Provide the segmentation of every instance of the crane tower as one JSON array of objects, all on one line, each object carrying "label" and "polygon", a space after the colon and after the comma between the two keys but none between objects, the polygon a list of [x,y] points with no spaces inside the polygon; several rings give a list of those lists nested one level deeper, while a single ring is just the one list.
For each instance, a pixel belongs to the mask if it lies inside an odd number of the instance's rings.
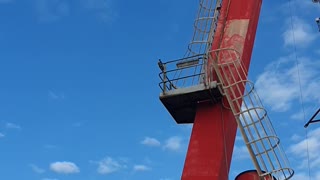
[{"label": "crane tower", "polygon": [[231,160],[237,129],[241,132],[242,136],[252,160],[255,169],[238,175],[235,180],[267,180],[271,179],[286,180],[293,176],[294,172],[289,166],[285,154],[280,146],[280,142],[272,126],[267,113],[254,89],[254,85],[247,77],[262,1],[263,0],[200,0],[197,16],[194,25],[194,34],[185,54],[182,59],[163,62],[159,60],[158,64],[161,70],[160,76],[161,80],[159,84],[161,89],[160,100],[174,119],[179,124],[193,123],[193,127],[181,179],[186,180],[228,180]]}]

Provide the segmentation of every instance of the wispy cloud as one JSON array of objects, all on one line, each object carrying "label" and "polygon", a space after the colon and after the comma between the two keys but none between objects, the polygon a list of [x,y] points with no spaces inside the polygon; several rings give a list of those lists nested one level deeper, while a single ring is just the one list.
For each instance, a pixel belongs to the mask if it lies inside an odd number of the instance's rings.
[{"label": "wispy cloud", "polygon": [[38,15],[39,20],[42,22],[50,22],[58,20],[63,17],[68,15],[69,13],[69,4],[64,0],[36,0],[34,1],[35,5],[35,9]]},{"label": "wispy cloud", "polygon": [[54,172],[61,174],[70,174],[79,173],[80,171],[79,167],[74,163],[72,162],[68,162],[64,161],[62,162],[55,162],[50,164],[50,169]]},{"label": "wispy cloud", "polygon": [[233,158],[236,160],[241,160],[250,158],[248,150],[246,146],[244,145],[240,146],[236,145],[234,147],[233,154]]},{"label": "wispy cloud", "polygon": [[58,147],[58,146],[50,144],[47,144],[43,146],[45,149],[57,149]]},{"label": "wispy cloud", "polygon": [[13,2],[13,0],[0,0],[0,4],[5,4]]},{"label": "wispy cloud", "polygon": [[18,124],[11,123],[7,122],[9,123],[6,123],[6,128],[9,129],[21,129],[21,126],[17,125]]},{"label": "wispy cloud", "polygon": [[298,141],[302,140],[302,137],[300,135],[296,134],[292,135],[292,137],[290,139],[293,141]]},{"label": "wispy cloud", "polygon": [[286,46],[290,46],[294,45],[298,47],[306,47],[310,45],[311,43],[315,41],[318,36],[318,34],[314,33],[312,33],[314,30],[311,25],[306,22],[303,19],[296,17],[291,18],[293,19],[289,18],[286,22],[286,29],[284,33],[283,32],[284,44]]},{"label": "wispy cloud", "polygon": [[28,165],[30,166],[35,173],[40,174],[44,173],[45,171],[45,170],[33,164]]},{"label": "wispy cloud", "polygon": [[177,151],[181,150],[182,146],[182,138],[181,138],[177,136],[173,136],[175,137],[170,137],[170,138],[166,140],[164,147],[164,149],[172,151]]},{"label": "wispy cloud", "polygon": [[314,52],[318,55],[320,55],[320,49],[314,49]]},{"label": "wispy cloud", "polygon": [[320,10],[320,6],[319,6],[311,1],[313,0],[307,1],[295,0],[291,0],[289,1],[285,1],[287,2],[280,6],[279,5],[279,10],[284,13],[287,14],[297,14],[297,12],[299,12],[303,11],[303,13],[298,13],[302,15],[305,14],[309,14],[314,10]]},{"label": "wispy cloud", "polygon": [[319,139],[320,135],[320,128],[318,128],[309,132],[309,138],[307,139],[303,139],[293,144],[289,147],[289,153],[293,154],[298,160],[300,165],[299,169],[304,169],[308,168],[308,165],[307,158],[310,158],[310,164],[311,168],[319,167],[320,163],[320,157],[318,156],[318,152],[320,148],[320,143]]},{"label": "wispy cloud", "polygon": [[160,180],[174,180],[171,178],[160,178]]},{"label": "wispy cloud", "polygon": [[74,127],[81,127],[85,125],[87,123],[84,121],[77,121],[79,122],[75,122],[71,125]]},{"label": "wispy cloud", "polygon": [[53,91],[49,90],[51,91],[48,91],[48,96],[49,98],[54,100],[63,99],[65,98],[65,94],[63,93],[57,93]]},{"label": "wispy cloud", "polygon": [[242,134],[238,135],[237,135],[235,139],[237,141],[243,141],[243,137],[240,135]]},{"label": "wispy cloud", "polygon": [[115,160],[114,159],[110,157],[107,157],[97,162],[93,162],[97,164],[98,164],[97,172],[100,174],[109,174],[114,173],[121,170],[122,169],[126,167],[126,165],[119,161]]},{"label": "wispy cloud", "polygon": [[158,139],[149,137],[145,137],[140,143],[146,146],[155,147],[160,147],[164,149],[164,150],[173,151],[180,151],[183,147],[183,139],[181,137],[177,136],[172,136],[165,140],[164,143],[161,143]]},{"label": "wispy cloud", "polygon": [[315,173],[312,173],[311,178],[308,173],[299,172],[295,173],[295,174],[292,178],[292,180],[307,180],[309,179],[316,180],[320,179],[320,171],[316,171]]},{"label": "wispy cloud", "polygon": [[158,139],[148,137],[144,137],[146,138],[142,141],[141,140],[141,144],[148,146],[150,146],[157,147],[161,145],[160,141],[156,140]]},{"label": "wispy cloud", "polygon": [[99,18],[105,22],[109,23],[113,22],[116,18],[117,16],[114,5],[114,1],[110,0],[82,0],[82,3],[85,8],[89,10],[93,13]]},{"label": "wispy cloud", "polygon": [[2,133],[0,133],[0,138],[4,138],[6,136]]},{"label": "wispy cloud", "polygon": [[57,180],[59,179],[53,178],[44,178],[41,180]]},{"label": "wispy cloud", "polygon": [[[299,57],[299,72],[296,65],[295,56],[291,55],[290,56],[284,57],[268,65],[262,74],[259,75],[256,82],[257,91],[265,104],[270,106],[272,110],[281,112],[289,110],[292,106],[297,100],[299,103],[300,93],[300,84],[303,88],[303,97],[304,103],[316,103],[320,102],[320,95],[315,89],[320,89],[320,61],[311,60],[305,57]],[[298,114],[293,117],[302,117]]]},{"label": "wispy cloud", "polygon": [[151,168],[145,165],[134,165],[133,170],[136,171],[147,171],[151,170]]}]

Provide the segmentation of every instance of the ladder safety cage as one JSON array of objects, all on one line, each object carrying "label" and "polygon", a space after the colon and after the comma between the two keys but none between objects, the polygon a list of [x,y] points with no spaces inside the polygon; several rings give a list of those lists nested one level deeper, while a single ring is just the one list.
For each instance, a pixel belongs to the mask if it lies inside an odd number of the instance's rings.
[{"label": "ladder safety cage", "polygon": [[222,0],[200,0],[199,3],[199,8],[196,19],[195,18],[194,25],[194,31],[192,39],[188,46],[187,50],[184,57],[193,56],[193,55],[202,54],[206,53],[211,47],[211,43],[213,42],[214,33],[215,33],[217,27],[217,23],[220,13],[221,6]]},{"label": "ladder safety cage", "polygon": [[275,132],[266,110],[264,108],[258,95],[254,89],[254,85],[251,81],[247,80],[247,70],[240,58],[240,53],[233,49],[219,49],[208,52],[208,62],[210,62],[210,69],[215,72],[218,77],[218,87],[221,92],[228,101],[228,105],[234,115],[243,138],[255,167],[260,177],[266,177],[270,176],[274,177],[278,180],[288,180],[293,176],[294,172],[289,166],[288,160],[283,150],[280,145],[280,141]]}]

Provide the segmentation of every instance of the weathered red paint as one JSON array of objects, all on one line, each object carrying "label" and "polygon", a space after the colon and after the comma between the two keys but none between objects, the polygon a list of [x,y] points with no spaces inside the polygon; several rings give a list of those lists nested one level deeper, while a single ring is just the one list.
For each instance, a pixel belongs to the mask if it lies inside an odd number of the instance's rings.
[{"label": "weathered red paint", "polygon": [[[189,145],[181,180],[227,180],[231,161],[237,126],[235,119],[231,111],[222,107],[221,103],[215,104],[215,105],[204,103],[206,104],[199,104],[197,110]],[[240,52],[241,58],[246,68],[249,68],[252,51],[262,0],[229,0],[224,0],[222,6],[217,28],[212,46],[212,51],[221,48],[233,48]],[[235,57],[227,57],[219,59],[221,62],[231,60]],[[207,70],[211,68],[209,61]],[[211,79],[216,79],[213,73]]]},{"label": "weathered red paint", "polygon": [[209,104],[199,104],[197,111],[190,141],[182,178],[182,180],[227,180],[229,167],[234,144],[233,144],[236,133],[237,126],[234,122],[233,115],[230,111],[218,105],[214,105],[207,103]]}]

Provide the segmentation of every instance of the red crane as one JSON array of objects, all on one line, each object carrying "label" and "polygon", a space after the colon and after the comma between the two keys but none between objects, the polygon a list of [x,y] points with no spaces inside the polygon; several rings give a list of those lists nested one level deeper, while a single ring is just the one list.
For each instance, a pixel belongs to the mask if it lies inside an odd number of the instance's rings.
[{"label": "red crane", "polygon": [[262,0],[200,0],[198,14],[194,24],[195,28],[193,38],[183,59],[165,62],[159,61],[159,66],[161,70],[160,76],[161,80],[160,84],[161,90],[160,99],[169,112],[178,124],[193,123],[193,127],[181,180],[228,180],[231,161],[237,128],[241,133],[253,163],[255,170],[245,172],[238,175],[236,180],[266,180],[270,179],[284,180],[289,179],[293,176],[294,172],[289,166],[286,158],[279,144],[279,139],[274,131],[266,111],[263,107],[257,94],[255,93],[253,83],[248,80],[247,76],[257,27]]}]

